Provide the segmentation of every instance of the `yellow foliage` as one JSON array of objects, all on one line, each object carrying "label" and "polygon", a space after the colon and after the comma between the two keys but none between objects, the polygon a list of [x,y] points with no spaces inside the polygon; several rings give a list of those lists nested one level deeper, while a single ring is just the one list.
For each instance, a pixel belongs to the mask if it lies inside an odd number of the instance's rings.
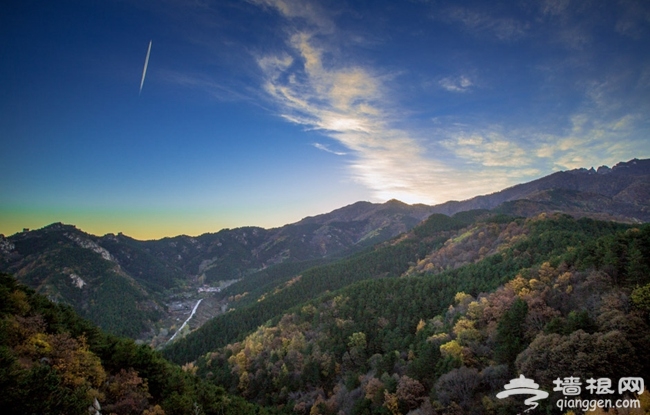
[{"label": "yellow foliage", "polygon": [[458,292],[455,296],[455,302],[460,305],[463,305],[470,302],[471,301],[473,297],[470,295],[463,292]]},{"label": "yellow foliage", "polygon": [[529,280],[529,286],[530,286],[532,290],[540,290],[543,288],[543,284],[538,280],[534,278]]},{"label": "yellow foliage", "polygon": [[466,344],[470,342],[478,340],[481,336],[480,332],[475,328],[475,322],[462,317],[458,320],[453,329],[453,331],[457,337],[458,342],[461,344]]},{"label": "yellow foliage", "polygon": [[489,303],[487,299],[484,297],[477,301],[472,301],[468,306],[468,310],[466,314],[467,317],[473,320],[477,320],[481,318],[484,309]]},{"label": "yellow foliage", "polygon": [[420,319],[416,328],[416,333],[425,328],[426,326],[426,322],[422,319]]},{"label": "yellow foliage", "polygon": [[155,406],[148,408],[150,409],[145,409],[142,414],[143,415],[165,415],[165,413],[163,409],[158,405],[155,405]]},{"label": "yellow foliage", "polygon": [[464,331],[474,329],[474,322],[465,318],[466,317],[461,317],[457,322],[453,328],[453,332],[458,336]]},{"label": "yellow foliage", "polygon": [[55,361],[54,367],[61,372],[64,383],[73,387],[78,387],[87,384],[97,387],[101,386],[106,379],[106,374],[99,358],[89,350],[83,339],[80,347],[69,351],[65,351],[62,356]]},{"label": "yellow foliage", "polygon": [[396,394],[390,393],[386,390],[384,390],[384,401],[383,406],[387,408],[390,412],[393,415],[402,415],[399,409],[398,399]]},{"label": "yellow foliage", "polygon": [[198,367],[194,365],[193,361],[188,363],[182,366],[182,370],[186,372],[194,375],[197,373]]},{"label": "yellow foliage", "polygon": [[238,386],[239,390],[243,392],[245,394],[247,390],[248,386],[250,382],[250,378],[248,372],[244,371],[243,371],[240,376],[239,378],[239,382]]},{"label": "yellow foliage", "polygon": [[518,295],[522,295],[520,294],[524,289],[528,290],[528,281],[525,279],[519,274],[511,281],[506,284],[506,287],[511,289]]},{"label": "yellow foliage", "polygon": [[232,356],[228,359],[231,366],[237,366],[238,370],[241,372],[245,371],[248,367],[249,362],[244,350],[243,350],[238,353],[237,354]]},{"label": "yellow foliage", "polygon": [[354,332],[348,339],[348,346],[351,348],[357,348],[362,350],[366,350],[365,349],[367,345],[367,342],[365,333],[361,332]]},{"label": "yellow foliage", "polygon": [[17,309],[19,315],[26,315],[29,311],[31,307],[28,302],[26,293],[21,290],[17,290],[10,294],[10,301],[14,304],[12,304],[15,309]]},{"label": "yellow foliage", "polygon": [[564,272],[564,273],[557,277],[557,284],[562,285],[566,284],[571,281],[570,280],[572,276],[573,275],[569,272]]},{"label": "yellow foliage", "polygon": [[316,307],[310,304],[311,305],[309,305],[302,307],[301,312],[304,314],[312,316],[316,314],[317,312],[317,311]]},{"label": "yellow foliage", "polygon": [[546,284],[552,282],[557,274],[557,270],[551,266],[549,262],[544,262],[540,267],[538,271],[539,280]]},{"label": "yellow foliage", "polygon": [[44,333],[37,333],[29,338],[26,345],[26,351],[34,357],[50,355],[52,348],[48,341],[48,335]]},{"label": "yellow foliage", "polygon": [[462,353],[462,348],[457,340],[452,340],[440,346],[440,350],[443,356],[451,356],[458,359],[461,359]]}]

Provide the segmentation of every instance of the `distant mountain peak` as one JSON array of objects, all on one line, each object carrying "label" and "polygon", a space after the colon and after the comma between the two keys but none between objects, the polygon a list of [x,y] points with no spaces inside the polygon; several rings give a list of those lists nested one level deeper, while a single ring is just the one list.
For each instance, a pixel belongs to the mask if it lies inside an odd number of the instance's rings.
[{"label": "distant mountain peak", "polygon": [[51,231],[70,230],[78,230],[76,226],[71,224],[65,224],[61,222],[56,222],[41,228],[41,230],[46,231]]},{"label": "distant mountain peak", "polygon": [[385,201],[385,205],[392,205],[407,206],[408,204],[394,198],[392,199],[391,199],[386,202]]}]

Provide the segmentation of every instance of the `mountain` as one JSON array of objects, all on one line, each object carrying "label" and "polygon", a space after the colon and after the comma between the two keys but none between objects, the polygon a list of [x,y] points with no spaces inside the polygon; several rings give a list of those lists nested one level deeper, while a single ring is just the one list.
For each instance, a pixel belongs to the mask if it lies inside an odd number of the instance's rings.
[{"label": "mountain", "polygon": [[119,239],[132,246],[137,247],[181,269],[189,275],[203,275],[206,282],[239,278],[251,272],[281,263],[303,261],[327,257],[340,257],[395,236],[410,229],[429,215],[433,208],[423,205],[409,205],[393,200],[382,204],[360,202],[341,208],[329,213],[307,218],[295,223],[269,230],[256,227],[246,227],[234,229],[225,229],[216,233],[207,233],[197,237],[180,236],[153,241],[137,241],[118,234]]},{"label": "mountain", "polygon": [[584,216],[605,218],[630,223],[650,222],[650,159],[639,160],[634,159],[627,162],[618,163],[612,168],[605,166],[588,169],[583,168],[566,171],[561,171],[527,183],[517,185],[492,194],[479,196],[463,201],[450,201],[434,207],[433,212],[452,215],[458,212],[476,209],[492,209],[508,202],[524,200],[528,202],[507,205],[503,208],[504,212],[521,214],[525,216],[530,216],[543,212],[565,212],[580,217]]},{"label": "mountain", "polygon": [[109,251],[100,245],[101,239],[85,233],[73,226],[57,223],[35,231],[19,233],[3,240],[0,256],[2,260],[2,270],[14,274],[18,280],[48,297],[51,301],[72,304],[79,313],[112,333],[134,337],[138,336],[166,313],[166,307],[156,294],[174,285],[174,278],[182,275],[179,270],[162,263],[145,252],[127,249]]},{"label": "mountain", "polygon": [[[200,297],[205,299],[192,322],[191,329],[224,311],[234,298],[239,298],[239,307],[255,301],[290,281],[308,268],[345,258],[411,230],[433,213],[452,215],[471,210],[484,209],[511,216],[532,217],[541,213],[566,213],[574,216],[631,223],[650,222],[650,160],[634,160],[617,164],[614,168],[580,169],[560,172],[489,195],[479,196],[462,202],[452,201],[435,206],[410,205],[394,200],[381,204],[360,202],[274,229],[247,227],[223,230],[194,237],[180,236],[142,242],[123,234],[98,236],[90,235],[71,225],[53,224],[42,229],[22,232],[8,237],[0,236],[0,271],[13,273],[19,280],[55,301],[71,304],[81,314],[112,333],[163,342],[189,314]],[[211,296],[198,295],[197,288],[206,284],[224,293]]]},{"label": "mountain", "polygon": [[[279,319],[283,314],[321,296],[328,296],[361,282],[438,273],[451,274],[454,270],[482,262],[482,266],[471,271],[482,276],[474,281],[473,291],[492,289],[514,277],[520,269],[540,264],[550,256],[565,253],[569,246],[577,246],[593,237],[626,229],[625,225],[612,222],[599,223],[587,218],[576,221],[565,215],[556,214],[551,216],[544,214],[526,220],[486,210],[474,210],[455,214],[451,217],[441,214],[434,214],[408,232],[371,248],[334,263],[316,266],[296,274],[290,279],[247,301],[246,297],[232,299],[228,313],[216,317],[186,337],[166,347],[163,353],[171,360],[183,365],[212,350],[240,340],[242,336],[268,321]],[[461,281],[448,281],[446,289],[457,289]],[[503,263],[503,258],[509,258],[510,262]],[[571,236],[562,234],[565,229]]]},{"label": "mountain", "polygon": [[[491,413],[512,414],[526,411],[523,400],[496,398],[507,382],[523,373],[551,392],[554,379],[567,377],[611,379],[613,390],[621,377],[639,377],[650,371],[644,352],[650,345],[650,224],[639,224],[648,212],[648,161],[634,160],[608,168],[561,172],[487,196],[432,207],[391,201],[384,204],[361,202],[276,229],[241,228],[193,237],[182,236],[142,242],[123,235],[92,236],[70,225],[57,224],[0,239],[0,266],[59,304],[54,304],[18,285],[9,276],[0,276],[0,352],[0,382],[8,392],[0,400],[25,412],[46,412],[57,402],[39,392],[49,390],[74,413],[97,397],[109,412],[123,404],[148,409],[148,413],[174,413],[227,411],[229,402],[241,408],[238,413],[262,413],[272,407],[277,414]],[[142,331],[161,333],[151,345],[166,343],[171,333],[182,335],[163,349],[163,355],[183,365],[183,371],[169,366],[151,348],[97,334],[75,319],[67,323],[72,312],[68,304],[112,331],[135,337]],[[632,392],[614,397],[637,401],[644,412],[650,410],[650,398]],[[196,293],[203,282],[220,285],[220,293]],[[552,413],[560,394],[556,392],[539,410]],[[175,326],[187,318],[198,307],[189,329]],[[460,210],[452,215],[431,212],[442,208]],[[580,398],[593,399],[585,386]],[[204,323],[199,329],[194,323],[201,314]],[[473,204],[491,208],[468,210]]]},{"label": "mountain", "polygon": [[[56,223],[37,230],[21,232],[6,238],[0,235],[0,270],[14,274],[19,280],[55,301],[73,305],[79,313],[110,332],[135,338],[143,336],[150,338],[162,330],[163,336],[196,300],[196,288],[203,284],[223,284],[267,269],[279,264],[297,264],[290,273],[311,265],[314,260],[331,261],[392,237],[413,227],[430,213],[430,207],[420,205],[410,206],[397,201],[390,201],[384,204],[360,202],[323,215],[306,218],[297,223],[270,230],[254,227],[228,229],[195,237],[181,236],[150,241],[139,241],[122,234],[110,234],[100,237],[88,234],[72,225]],[[221,304],[209,302],[200,310],[206,319],[220,312]]]},{"label": "mountain", "polygon": [[[567,407],[555,384],[568,373],[584,386],[575,393],[582,400],[595,399],[587,379],[610,379],[612,387],[607,398],[627,400],[641,414],[650,410],[650,399],[642,387],[627,395],[615,387],[621,378],[646,376],[650,369],[646,355],[650,342],[650,224],[638,226],[544,214],[528,219],[479,214],[472,217],[437,217],[366,256],[354,273],[345,275],[345,264],[322,273],[310,269],[286,291],[302,283],[288,295],[280,291],[272,296],[290,298],[325,281],[346,278],[347,282],[315,296],[308,295],[259,324],[245,327],[246,332],[222,341],[233,334],[223,330],[206,336],[206,325],[163,352],[176,359],[181,346],[200,346],[190,358],[199,375],[255,403],[287,407],[287,413],[352,414],[517,414],[526,411],[524,397],[501,400],[498,395],[511,380],[524,374],[552,397],[539,403],[541,413],[570,413],[556,410],[558,400]],[[439,237],[445,241],[414,252],[413,267],[393,256],[387,246],[415,247]],[[227,319],[245,324],[236,310],[221,317],[223,329]],[[246,310],[249,319],[255,318],[268,298]]]},{"label": "mountain", "polygon": [[0,272],[0,383],[2,390],[0,406],[5,414],[135,414],[164,415],[197,413],[204,414],[236,415],[250,413],[271,415],[276,412],[257,407],[241,398],[227,395],[224,390],[165,360],[149,347],[136,345],[133,341],[108,335],[77,315],[70,307],[54,303],[17,282],[13,277]]}]

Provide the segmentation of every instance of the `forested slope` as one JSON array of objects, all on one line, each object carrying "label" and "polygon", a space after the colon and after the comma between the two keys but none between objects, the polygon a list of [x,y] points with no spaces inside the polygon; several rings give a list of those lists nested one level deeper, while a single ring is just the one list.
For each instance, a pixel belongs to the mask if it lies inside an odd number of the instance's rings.
[{"label": "forested slope", "polygon": [[[290,413],[405,413],[416,409],[424,413],[521,413],[522,401],[495,399],[495,395],[509,380],[521,372],[539,382],[545,390],[552,390],[554,378],[567,376],[620,378],[650,373],[645,351],[650,346],[649,307],[650,299],[650,225],[635,227],[558,215],[525,220],[481,219],[457,230],[442,246],[421,257],[421,272],[416,261],[394,278],[366,279],[302,304],[277,316],[241,340],[203,355],[195,364],[199,374],[257,403],[282,406]],[[474,238],[490,239],[490,231],[504,244],[493,254],[451,270],[426,269],[429,261],[437,261],[433,251],[445,250],[460,259],[463,245],[470,249]],[[546,403],[551,408],[557,396]],[[420,236],[429,234],[420,228]]]},{"label": "forested slope", "polygon": [[[469,274],[480,284],[487,284],[493,288],[513,277],[516,270],[542,261],[555,251],[565,249],[570,244],[577,244],[603,232],[610,232],[622,226],[612,223],[594,227],[592,221],[587,219],[569,222],[574,229],[564,231],[560,229],[545,230],[547,226],[558,227],[569,225],[555,225],[554,221],[515,219],[480,210],[460,213],[452,217],[436,214],[405,235],[348,259],[337,263],[310,269],[269,294],[261,300],[213,319],[198,330],[164,350],[165,355],[176,362],[183,363],[190,361],[211,350],[237,340],[271,318],[280,316],[290,308],[315,298],[321,294],[339,289],[356,282],[368,279],[391,278],[413,273],[425,263],[430,255],[446,251],[450,247],[470,242],[462,251],[447,255],[453,263],[440,262],[447,268],[454,268],[486,258],[486,262],[476,268],[469,268],[453,271],[462,276]],[[481,251],[491,238],[495,246],[491,251]],[[504,262],[502,250],[510,248],[510,261]],[[557,237],[564,232],[570,234],[566,240]],[[473,256],[472,252],[481,253]]]},{"label": "forested slope", "polygon": [[188,362],[207,352],[241,338],[271,318],[281,315],[290,308],[312,299],[325,292],[335,290],[364,279],[394,277],[401,275],[419,258],[448,239],[452,232],[462,228],[473,221],[476,216],[483,215],[485,211],[477,211],[470,213],[464,213],[451,217],[435,213],[411,232],[397,239],[379,245],[336,263],[311,268],[303,272],[253,303],[212,319],[198,330],[164,349],[163,354],[177,363]]},{"label": "forested slope", "polygon": [[190,371],[185,371],[167,361],[147,346],[138,346],[133,341],[108,335],[87,321],[80,318],[70,307],[52,303],[44,297],[17,283],[14,278],[6,274],[0,274],[0,391],[0,406],[5,414],[96,414],[100,413],[162,415],[199,413],[204,414],[220,414],[271,413],[239,398],[228,395],[223,389],[198,378]]}]

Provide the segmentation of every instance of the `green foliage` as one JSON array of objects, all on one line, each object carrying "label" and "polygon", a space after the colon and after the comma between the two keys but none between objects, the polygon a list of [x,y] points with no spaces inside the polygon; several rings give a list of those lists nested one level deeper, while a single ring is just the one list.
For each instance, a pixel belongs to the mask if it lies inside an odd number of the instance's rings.
[{"label": "green foliage", "polygon": [[638,308],[646,313],[650,313],[650,284],[646,284],[645,286],[637,288],[632,292],[631,297],[633,304]]},{"label": "green foliage", "polygon": [[145,249],[136,241],[121,235],[117,237],[104,237],[99,240],[100,245],[109,251],[118,261],[123,269],[137,281],[150,290],[155,293],[159,293],[177,286],[179,281],[187,278],[187,273],[178,267],[154,256]]},{"label": "green foliage", "polygon": [[[81,232],[72,226],[54,225],[42,230],[16,236],[15,241],[16,251],[24,258],[8,266],[18,270],[22,282],[32,287],[37,287],[39,291],[55,301],[74,305],[76,312],[113,334],[136,338],[160,318],[153,300],[136,280],[150,287],[161,289],[152,274],[161,275],[162,280],[168,276],[148,254],[132,249],[127,252],[117,251],[124,261],[124,269],[102,256],[101,249],[92,237]],[[137,278],[132,278],[123,271],[134,263],[138,265],[132,269]],[[117,245],[109,239],[105,241],[111,249],[117,249]],[[141,271],[151,266],[150,274]],[[25,263],[30,265],[21,268]],[[139,258],[147,259],[139,262]]]},{"label": "green foliage", "polygon": [[245,293],[249,293],[236,303],[236,307],[240,308],[256,301],[264,294],[272,290],[277,286],[282,284],[304,271],[308,269],[329,262],[325,259],[316,259],[312,260],[282,263],[270,267],[253,273],[222,291],[224,297]]},{"label": "green foliage", "polygon": [[407,238],[393,244],[385,243],[376,248],[359,253],[336,263],[312,268],[303,272],[300,279],[276,293],[268,296],[263,300],[215,318],[193,333],[167,347],[163,352],[170,360],[180,363],[191,361],[211,350],[243,338],[244,335],[270,319],[277,318],[291,308],[327,292],[339,289],[359,281],[399,276],[406,271],[411,264],[427,252],[446,240],[445,232],[451,229],[460,229],[466,222],[442,215],[436,215],[423,223],[425,230],[416,227],[413,232],[421,236]]},{"label": "green foliage", "polygon": [[163,359],[161,355],[146,346],[138,346],[132,341],[105,334],[87,321],[80,318],[70,307],[56,304],[20,285],[9,275],[0,273],[0,385],[3,392],[0,396],[0,406],[8,414],[40,413],[49,414],[67,413],[76,414],[86,413],[97,397],[102,406],[123,413],[141,413],[143,409],[157,405],[168,414],[187,414],[197,410],[207,414],[271,413],[239,398],[227,396],[223,389],[204,381]]},{"label": "green foliage", "polygon": [[[478,225],[430,234],[410,235],[337,264],[306,270],[298,279],[252,307],[233,311],[227,317],[232,323],[240,310],[242,317],[266,303],[273,304],[287,292],[298,297],[323,275],[336,281],[342,263],[353,269],[360,280],[344,277],[347,285],[281,311],[253,333],[223,348],[214,350],[198,360],[199,374],[259,404],[295,406],[297,411],[330,413],[343,412],[378,413],[392,408],[405,413],[429,402],[418,393],[407,394],[405,375],[413,380],[412,387],[432,397],[442,413],[464,412],[515,413],[522,409],[516,404],[494,400],[494,396],[512,377],[515,370],[534,373],[546,382],[552,375],[543,372],[546,361],[552,361],[569,373],[580,368],[584,377],[593,374],[641,373],[649,368],[641,353],[650,345],[647,324],[625,302],[631,290],[625,278],[612,279],[603,268],[587,267],[589,248],[617,238],[637,238],[644,230],[629,232],[628,227],[558,216],[516,222],[527,229],[511,244],[483,260],[439,273],[423,273],[397,279],[399,269],[410,268],[413,261],[373,278],[381,270],[389,270],[392,263],[385,255],[412,246],[416,259],[428,250],[440,249],[443,241],[461,238],[471,243]],[[451,225],[438,216],[431,221],[439,230]],[[611,367],[603,372],[584,359],[607,363]],[[631,301],[642,304],[644,290],[637,290]],[[646,260],[645,254],[627,262],[627,267]],[[555,340],[547,344],[539,340],[546,336]],[[309,391],[322,390],[324,395],[309,395]],[[419,250],[427,242],[431,248]],[[631,362],[626,369],[623,360]]]},{"label": "green foliage", "polygon": [[528,313],[528,304],[518,296],[506,313],[504,313],[498,323],[495,342],[496,340],[497,345],[494,355],[495,359],[498,364],[512,364],[515,360],[518,354],[525,349],[526,343],[524,338],[526,318]]}]

